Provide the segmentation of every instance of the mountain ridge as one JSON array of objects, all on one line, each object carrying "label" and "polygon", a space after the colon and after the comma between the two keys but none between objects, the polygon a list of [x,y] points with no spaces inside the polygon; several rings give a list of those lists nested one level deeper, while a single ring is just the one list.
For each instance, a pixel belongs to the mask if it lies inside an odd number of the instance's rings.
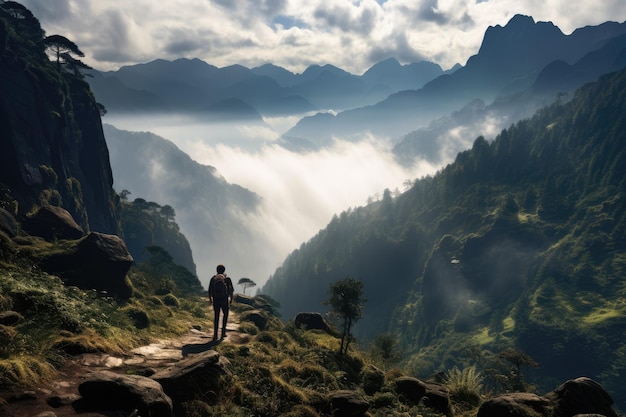
[{"label": "mountain ridge", "polygon": [[[527,373],[542,386],[569,373],[574,363],[578,372],[597,376],[608,386],[616,386],[626,367],[621,356],[608,353],[623,350],[623,341],[616,336],[626,325],[623,284],[626,213],[626,184],[620,164],[626,152],[623,139],[626,121],[621,110],[626,104],[626,70],[608,74],[578,90],[572,101],[556,103],[502,131],[492,142],[477,137],[471,149],[458,154],[456,160],[431,177],[417,180],[412,189],[394,198],[387,189],[380,201],[339,214],[315,236],[289,255],[261,290],[279,301],[286,317],[303,310],[321,311],[327,285],[348,275],[363,281],[368,307],[357,327],[357,336],[368,340],[387,331],[399,339],[405,350],[412,353],[405,363],[420,375],[460,363],[469,366],[468,346],[485,355],[510,345],[517,346],[541,363],[541,368]],[[612,348],[601,354],[603,344]],[[536,344],[538,337],[548,343]]]},{"label": "mountain ridge", "polygon": [[[504,26],[489,27],[479,52],[468,59],[467,64],[450,74],[444,74],[426,83],[421,89],[397,92],[375,104],[341,112],[329,119],[320,115],[305,117],[284,135],[285,140],[309,141],[312,146],[327,143],[330,136],[350,138],[368,132],[381,137],[394,138],[410,132],[439,117],[457,110],[475,99],[491,102],[505,89],[508,95],[530,88],[540,70],[557,59],[568,61],[581,58],[587,53],[600,47],[611,39],[626,32],[626,23],[612,22],[575,31],[570,35],[565,35],[551,23],[535,23],[531,17],[516,15]],[[551,33],[551,39],[539,35]],[[501,38],[514,40],[505,44]],[[501,57],[502,52],[507,59]]]}]

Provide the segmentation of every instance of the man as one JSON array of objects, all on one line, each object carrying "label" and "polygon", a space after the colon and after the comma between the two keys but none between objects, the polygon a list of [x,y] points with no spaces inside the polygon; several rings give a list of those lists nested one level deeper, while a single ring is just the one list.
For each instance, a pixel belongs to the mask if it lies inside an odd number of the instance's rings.
[{"label": "man", "polygon": [[214,311],[214,327],[213,340],[217,340],[220,312],[223,312],[221,338],[224,339],[226,334],[226,328],[229,311],[229,306],[232,302],[233,299],[234,289],[231,279],[225,274],[225,266],[221,264],[216,267],[217,274],[212,277],[209,284],[208,294],[210,303],[213,305]]}]

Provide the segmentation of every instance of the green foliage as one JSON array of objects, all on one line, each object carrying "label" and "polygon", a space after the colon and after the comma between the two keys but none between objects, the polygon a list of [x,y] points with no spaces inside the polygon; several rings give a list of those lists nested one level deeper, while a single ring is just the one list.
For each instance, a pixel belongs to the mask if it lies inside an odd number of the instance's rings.
[{"label": "green foliage", "polygon": [[456,367],[447,371],[444,376],[444,384],[449,390],[451,402],[459,408],[466,409],[473,409],[479,406],[482,401],[483,389],[483,377],[477,369],[473,366],[460,370]]},{"label": "green foliage", "polygon": [[353,324],[357,322],[362,316],[362,312],[366,299],[363,295],[363,283],[351,277],[347,277],[332,284],[328,291],[330,298],[324,303],[331,306],[332,312],[338,316],[342,322],[342,337],[339,352],[343,354],[347,354],[349,345],[353,337],[350,331]]},{"label": "green foliage", "polygon": [[506,366],[496,354],[513,345],[543,365],[524,374],[540,390],[548,391],[557,380],[565,380],[574,372],[581,375],[605,375],[607,382],[626,372],[622,355],[625,342],[616,337],[626,320],[626,289],[623,283],[626,243],[626,183],[621,166],[626,157],[625,143],[626,118],[620,109],[626,108],[626,69],[581,88],[570,102],[558,102],[501,132],[493,141],[477,137],[472,148],[459,154],[455,161],[433,176],[419,179],[403,194],[349,210],[333,218],[325,229],[288,256],[262,290],[280,301],[286,316],[316,308],[332,278],[354,273],[363,282],[369,302],[368,313],[354,329],[354,334],[365,340],[390,331],[398,335],[409,368],[422,375],[472,362],[463,355],[468,340],[487,352],[498,370],[485,374],[491,388],[507,390],[515,385],[515,366]]},{"label": "green foliage", "polygon": [[376,336],[371,345],[370,351],[372,356],[384,364],[391,363],[401,360],[401,352],[399,346],[399,341],[397,337],[389,333],[385,333]]},{"label": "green foliage", "polygon": [[246,289],[249,288],[256,286],[256,283],[252,280],[249,278],[241,278],[237,283],[237,285],[240,285],[243,289],[243,293],[245,296]]},{"label": "green foliage", "polygon": [[[180,265],[178,275],[184,275],[182,268],[187,269],[191,275],[195,275],[195,267],[190,246],[185,236],[180,233],[179,227],[174,219],[175,211],[168,205],[162,206],[156,203],[139,198],[131,202],[126,201],[130,191],[124,190],[120,194],[120,218],[126,244],[135,261],[140,263],[148,261],[157,269],[161,267],[158,263],[160,258],[161,262],[171,263],[174,259],[174,263]],[[190,276],[182,280],[182,276],[178,279],[187,283],[183,286],[190,290],[200,291],[201,285],[197,278]],[[161,253],[155,247],[159,247],[166,253]]]}]

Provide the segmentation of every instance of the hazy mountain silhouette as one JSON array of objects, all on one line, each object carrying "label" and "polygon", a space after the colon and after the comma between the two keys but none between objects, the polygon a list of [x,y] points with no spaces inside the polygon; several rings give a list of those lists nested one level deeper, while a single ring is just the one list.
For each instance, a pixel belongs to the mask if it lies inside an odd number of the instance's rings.
[{"label": "hazy mountain silhouette", "polygon": [[[488,130],[493,131],[505,128],[519,119],[531,116],[536,110],[553,102],[556,98],[567,99],[575,89],[586,83],[597,80],[601,75],[626,67],[626,35],[621,35],[610,40],[600,48],[588,53],[572,65],[561,60],[550,63],[538,74],[533,84],[527,89],[518,93],[498,97],[489,105],[478,99],[471,102],[459,110],[433,121],[426,127],[418,129],[403,136],[393,150],[400,162],[410,165],[418,158],[428,160],[434,163],[441,163],[443,159],[452,157],[458,152],[470,146],[469,139],[484,134]],[[463,135],[451,135],[450,132],[463,132]]]},{"label": "hazy mountain silhouette", "polygon": [[[260,262],[251,246],[257,244],[253,233],[241,220],[241,216],[254,215],[260,202],[260,196],[238,185],[228,183],[213,167],[197,163],[170,141],[148,132],[131,132],[117,129],[106,123],[103,127],[109,151],[115,189],[119,192],[125,189],[131,192],[129,200],[139,198],[172,206],[176,213],[176,222],[194,250],[194,258],[199,273],[210,274],[220,262],[231,265]],[[206,286],[210,276],[198,276]]]},{"label": "hazy mountain silhouette", "polygon": [[219,68],[197,59],[179,59],[171,61],[159,59],[148,63],[125,66],[116,71],[102,72],[94,71],[89,83],[99,101],[113,114],[124,112],[142,113],[147,112],[192,113],[210,117],[226,115],[228,119],[249,119],[250,109],[242,104],[239,109],[221,105],[238,100],[263,116],[301,114],[321,109],[341,110],[378,102],[393,93],[408,88],[418,88],[444,72],[436,64],[423,62],[401,66],[396,60],[388,60],[374,66],[362,76],[354,75],[332,65],[312,65],[300,74],[295,74],[283,68],[270,64],[251,69],[238,65]]},{"label": "hazy mountain silhouette", "polygon": [[[294,141],[301,144],[307,143],[311,146],[328,143],[330,136],[350,138],[368,132],[383,137],[398,137],[425,125],[430,121],[459,109],[476,98],[488,103],[499,97],[518,93],[531,87],[543,69],[554,61],[562,61],[573,64],[590,52],[601,48],[613,39],[626,33],[626,24],[609,22],[596,26],[576,30],[570,35],[566,35],[550,22],[535,22],[531,17],[516,15],[503,27],[499,25],[487,29],[479,52],[470,58],[465,66],[450,74],[444,74],[427,83],[421,89],[399,92],[376,104],[342,112],[331,118],[321,114],[304,118],[293,128],[284,135],[286,141]],[[591,64],[602,65],[594,60]]]}]

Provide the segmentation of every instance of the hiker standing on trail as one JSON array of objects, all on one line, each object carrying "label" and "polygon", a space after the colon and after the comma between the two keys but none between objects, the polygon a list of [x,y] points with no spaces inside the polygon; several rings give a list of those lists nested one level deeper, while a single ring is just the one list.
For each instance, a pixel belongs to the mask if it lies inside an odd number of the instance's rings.
[{"label": "hiker standing on trail", "polygon": [[226,334],[226,328],[229,311],[229,306],[232,302],[233,299],[234,289],[231,279],[225,274],[225,266],[221,264],[217,266],[217,274],[212,277],[209,284],[208,294],[210,303],[213,305],[214,311],[214,327],[213,340],[217,340],[219,324],[220,312],[223,312],[221,338],[224,339]]}]

